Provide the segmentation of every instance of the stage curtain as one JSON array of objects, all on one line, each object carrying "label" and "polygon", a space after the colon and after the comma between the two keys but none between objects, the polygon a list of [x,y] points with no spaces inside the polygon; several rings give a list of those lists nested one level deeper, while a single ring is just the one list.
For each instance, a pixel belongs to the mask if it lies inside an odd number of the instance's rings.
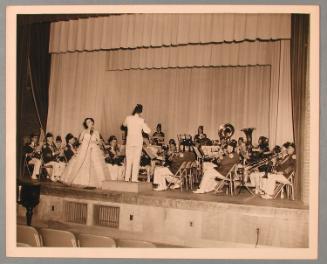
[{"label": "stage curtain", "polygon": [[292,28],[291,51],[291,81],[293,120],[293,126],[295,142],[297,149],[297,176],[295,180],[295,185],[296,195],[299,200],[301,197],[301,187],[303,177],[304,157],[304,144],[305,140],[304,135],[305,115],[307,107],[306,103],[306,99],[308,91],[307,76],[308,45],[309,27],[309,15],[292,15]]},{"label": "stage curtain", "polygon": [[[24,17],[18,16],[17,19],[17,111],[16,115],[17,131],[17,139],[16,143],[17,155],[17,171],[20,171],[23,167],[22,160],[23,162],[22,149],[25,137],[26,137],[33,133],[40,134],[40,122],[41,120],[44,130],[46,127],[48,112],[48,89],[50,74],[50,66],[51,56],[48,52],[48,47],[50,31],[50,23],[41,23],[27,24]],[[28,56],[30,61],[33,85],[34,96],[33,98],[30,80],[28,73]],[[37,115],[36,106],[40,115],[40,120]]]},{"label": "stage curtain", "polygon": [[145,48],[109,50],[107,53],[107,70],[145,69],[158,68],[192,67],[211,66],[221,66],[264,65],[271,65],[276,56],[279,56],[280,48],[280,41],[244,41],[239,43],[205,44],[199,44],[171,47]]},{"label": "stage curtain", "polygon": [[[106,71],[106,51],[52,54],[51,78],[49,92],[49,112],[47,130],[63,136],[70,131],[76,135],[82,130],[82,120],[89,115],[95,118],[97,127],[105,138],[112,134],[116,135],[120,138],[120,126],[126,115],[130,114],[136,103],[143,103],[145,111],[144,115],[150,126],[154,128],[157,122],[161,122],[168,138],[176,138],[177,133],[195,133],[198,125],[204,125],[207,135],[212,138],[217,138],[217,130],[219,125],[226,122],[231,122],[237,130],[236,137],[242,135],[241,128],[252,126],[257,128],[254,134],[254,143],[260,135],[268,136],[271,140],[271,144],[280,144],[288,140],[292,140],[292,122],[288,113],[278,114],[281,109],[286,109],[285,104],[290,104],[286,98],[281,98],[284,94],[283,90],[290,87],[272,86],[272,79],[273,66],[219,67],[185,68],[177,69],[172,68],[166,69],[111,71]],[[273,82],[279,84],[279,79]],[[274,95],[272,100],[268,95]],[[275,73],[274,78],[280,77]]]},{"label": "stage curtain", "polygon": [[49,49],[50,53],[60,53],[78,51],[89,51],[109,49],[149,47],[172,46],[189,44],[204,43],[239,42],[245,40],[269,40],[290,39],[290,14],[238,14],[217,13],[213,14],[133,14],[111,15],[100,17],[74,20],[57,22],[51,24],[51,31]]}]

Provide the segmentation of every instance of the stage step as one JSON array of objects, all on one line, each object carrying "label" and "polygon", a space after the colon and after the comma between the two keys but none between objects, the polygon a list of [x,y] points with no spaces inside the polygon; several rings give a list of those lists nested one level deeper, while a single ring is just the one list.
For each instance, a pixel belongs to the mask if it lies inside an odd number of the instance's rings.
[{"label": "stage step", "polygon": [[134,183],[136,182],[115,181],[109,181],[111,180],[107,181],[104,181],[102,185],[102,190],[108,190],[112,191],[125,192],[138,193],[147,192],[152,190],[152,184],[147,182],[140,182]]}]

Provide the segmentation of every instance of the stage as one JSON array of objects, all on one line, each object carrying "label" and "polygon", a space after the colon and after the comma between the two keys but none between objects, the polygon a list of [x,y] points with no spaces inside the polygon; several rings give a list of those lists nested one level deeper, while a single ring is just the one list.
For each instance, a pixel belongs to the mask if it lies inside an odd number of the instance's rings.
[{"label": "stage", "polygon": [[[119,237],[141,239],[167,245],[189,247],[293,247],[302,248],[308,246],[308,221],[309,209],[302,202],[283,199],[267,200],[252,196],[244,189],[239,195],[228,196],[224,193],[195,194],[190,191],[171,190],[159,192],[154,191],[148,188],[143,188],[141,192],[129,192],[87,189],[65,186],[59,183],[41,182],[41,191],[40,204],[34,209],[33,224],[67,229],[79,233],[91,233]],[[18,207],[18,216],[21,222],[25,213],[24,208]]]}]

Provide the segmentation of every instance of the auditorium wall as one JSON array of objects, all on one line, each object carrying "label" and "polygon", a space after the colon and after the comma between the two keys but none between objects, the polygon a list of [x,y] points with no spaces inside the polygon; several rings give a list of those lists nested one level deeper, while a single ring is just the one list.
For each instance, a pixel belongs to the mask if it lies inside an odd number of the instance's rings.
[{"label": "auditorium wall", "polygon": [[[128,203],[112,202],[50,195],[41,195],[40,203],[35,209],[33,222],[41,221],[46,224],[59,222],[71,231],[118,237],[122,236],[166,244],[190,247],[254,247],[258,237],[258,247],[278,247],[301,248],[308,247],[308,209],[294,209],[232,204],[190,200],[170,199],[159,200],[154,197],[150,199],[139,197],[137,202],[133,199]],[[94,206],[100,205],[120,207],[119,224],[117,229],[99,226],[95,225]],[[86,224],[75,224],[65,221],[66,217],[63,204],[68,201],[87,204],[88,210]],[[25,216],[25,210],[21,207],[18,215]]]}]

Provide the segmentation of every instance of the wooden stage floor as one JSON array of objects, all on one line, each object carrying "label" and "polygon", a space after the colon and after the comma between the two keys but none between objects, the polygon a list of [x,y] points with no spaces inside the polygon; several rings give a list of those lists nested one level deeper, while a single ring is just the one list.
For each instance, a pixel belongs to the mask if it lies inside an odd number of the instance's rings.
[{"label": "wooden stage floor", "polygon": [[98,189],[86,189],[66,186],[60,183],[46,182],[41,182],[41,194],[58,195],[65,195],[73,197],[78,197],[83,199],[100,200],[106,200],[114,202],[123,202],[135,204],[141,202],[143,205],[145,200],[147,200],[147,205],[160,206],[167,200],[173,201],[172,200],[189,202],[196,201],[202,204],[206,202],[211,203],[223,203],[239,205],[253,206],[278,208],[299,209],[309,209],[300,201],[295,201],[284,199],[266,200],[258,196],[253,196],[243,188],[242,193],[232,196],[222,193],[216,194],[212,192],[204,194],[195,194],[191,191],[183,190],[181,193],[180,189],[163,191],[156,191],[152,190],[139,193],[118,192]]}]

